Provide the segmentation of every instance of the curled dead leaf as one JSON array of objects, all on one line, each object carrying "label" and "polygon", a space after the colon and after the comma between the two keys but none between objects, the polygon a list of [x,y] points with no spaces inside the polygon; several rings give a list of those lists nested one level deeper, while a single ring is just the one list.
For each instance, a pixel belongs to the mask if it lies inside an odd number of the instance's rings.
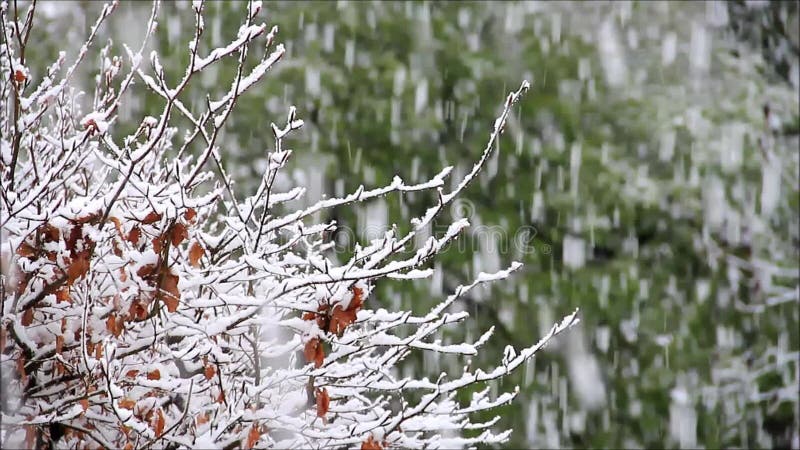
[{"label": "curled dead leaf", "polygon": [[134,319],[139,321],[147,319],[148,313],[146,306],[140,300],[135,300],[131,305],[128,313],[130,317],[134,318]]},{"label": "curled dead leaf", "polygon": [[135,225],[130,231],[127,236],[127,240],[133,244],[137,246],[141,235],[141,231],[138,225]]},{"label": "curled dead leaf", "polygon": [[91,213],[83,217],[81,217],[77,218],[77,223],[81,224],[90,223],[98,223],[100,218],[102,217],[102,215],[100,211],[96,211],[98,212]]},{"label": "curled dead leaf", "polygon": [[120,221],[117,217],[112,216],[107,219],[114,223],[115,228],[120,236],[124,236],[122,225]]},{"label": "curled dead leaf", "polygon": [[161,220],[161,215],[154,211],[152,211],[146,215],[144,219],[141,220],[141,223],[146,224],[151,224]]},{"label": "curled dead leaf", "polygon": [[165,294],[161,296],[169,312],[174,312],[178,309],[180,297],[180,292],[178,289],[179,277],[169,272],[165,272],[162,276],[161,285],[160,287]]},{"label": "curled dead leaf", "polygon": [[82,238],[83,232],[83,226],[80,224],[75,224],[70,230],[70,234],[66,241],[66,247],[68,251],[74,252],[78,240]]},{"label": "curled dead leaf", "polygon": [[27,308],[23,313],[21,319],[21,324],[24,326],[30,326],[33,322],[34,317],[34,313],[33,308]]},{"label": "curled dead leaf", "polygon": [[189,260],[190,264],[194,267],[198,267],[200,260],[203,255],[205,251],[198,241],[194,241],[189,250]]},{"label": "curled dead leaf", "polygon": [[54,226],[48,223],[44,223],[46,224],[41,225],[38,230],[43,241],[46,242],[57,242],[60,238],[60,230]]},{"label": "curled dead leaf", "polygon": [[136,273],[140,278],[145,279],[149,278],[150,277],[155,273],[156,269],[156,265],[154,264],[148,264],[142,266],[138,269]]},{"label": "curled dead leaf", "polygon": [[324,350],[320,341],[319,338],[313,338],[306,343],[304,349],[304,355],[307,362],[314,362],[317,368],[321,367],[325,357]]},{"label": "curled dead leaf", "polygon": [[113,313],[110,313],[106,321],[106,329],[116,337],[119,337],[124,329],[124,326],[122,322],[121,317],[117,317],[117,315]]},{"label": "curled dead leaf", "polygon": [[17,255],[22,257],[31,258],[36,255],[36,250],[33,246],[28,243],[23,241],[19,246],[16,251]]},{"label": "curled dead leaf", "polygon": [[67,270],[67,285],[70,286],[78,279],[88,273],[90,267],[89,256],[89,250],[87,249],[80,252],[77,252],[75,256],[71,261]]},{"label": "curled dead leaf", "polygon": [[160,407],[155,415],[154,426],[155,435],[159,436],[163,434],[165,426],[165,419],[163,411]]},{"label": "curled dead leaf", "polygon": [[330,400],[326,388],[318,388],[316,392],[316,396],[317,416],[320,417],[325,417],[325,416],[329,410]]},{"label": "curled dead leaf", "polygon": [[211,379],[215,376],[216,372],[216,368],[212,365],[210,364],[206,364],[204,368],[204,375],[207,381]]},{"label": "curled dead leaf", "polygon": [[195,209],[190,207],[184,213],[184,217],[189,223],[193,222],[196,216],[196,211]]},{"label": "curled dead leaf", "polygon": [[147,379],[150,380],[160,380],[161,377],[159,369],[155,369],[152,371],[147,373]]},{"label": "curled dead leaf", "polygon": [[382,446],[380,442],[374,440],[374,438],[371,434],[370,437],[361,444],[361,450],[383,450],[384,447]]},{"label": "curled dead leaf", "polygon": [[348,307],[349,310],[358,310],[362,306],[363,302],[363,289],[353,286],[352,290],[353,292],[353,296]]},{"label": "curled dead leaf", "polygon": [[57,303],[66,302],[72,303],[71,302],[70,291],[69,287],[63,287],[57,291],[55,295],[56,297]]},{"label": "curled dead leaf", "polygon": [[260,427],[254,423],[251,427],[249,433],[248,431],[248,436],[246,444],[247,444],[245,448],[253,448],[258,441],[261,435]]},{"label": "curled dead leaf", "polygon": [[171,242],[174,247],[178,245],[188,238],[188,232],[186,226],[180,223],[176,223],[171,230],[170,236]]},{"label": "curled dead leaf", "polygon": [[337,336],[341,336],[347,326],[348,326],[356,320],[356,312],[350,309],[346,310],[342,309],[340,305],[334,307],[330,320],[328,331],[337,335]]}]

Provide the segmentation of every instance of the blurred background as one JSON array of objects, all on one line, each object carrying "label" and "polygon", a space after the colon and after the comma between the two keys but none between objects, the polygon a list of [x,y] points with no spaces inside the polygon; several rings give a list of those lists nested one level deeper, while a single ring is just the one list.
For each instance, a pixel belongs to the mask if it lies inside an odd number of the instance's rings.
[{"label": "blurred background", "polygon": [[[306,202],[390,183],[395,174],[410,182],[422,182],[452,164],[456,183],[480,156],[506,94],[526,78],[533,86],[514,111],[497,151],[477,180],[429,233],[441,233],[452,218],[469,217],[472,229],[433,264],[436,274],[429,280],[382,282],[370,300],[370,306],[423,312],[482,271],[496,271],[520,260],[526,267],[510,279],[479,291],[456,306],[472,313],[472,321],[450,329],[444,341],[476,337],[493,325],[495,335],[472,365],[491,368],[500,361],[508,344],[518,349],[533,344],[559,317],[580,307],[581,324],[559,338],[514,376],[489,387],[499,392],[520,387],[516,401],[479,420],[501,415],[497,428],[514,428],[508,448],[611,447],[800,448],[798,308],[800,271],[798,105],[800,39],[797,2],[303,2],[264,2],[259,19],[278,26],[288,54],[255,90],[243,97],[221,140],[221,151],[242,192],[252,192],[266,166],[266,153],[273,145],[269,122],[282,123],[291,104],[307,125],[289,140],[295,155],[276,187],[307,186]],[[331,258],[344,261],[352,244],[374,238],[394,223],[402,231],[436,199],[416,194],[391,197],[314,217],[342,225]],[[62,48],[71,62],[102,5],[98,2],[40,2],[38,44],[30,50],[34,80]],[[194,23],[190,1],[163,4],[152,49],[159,51],[171,82],[182,76]],[[206,30],[201,55],[235,38],[247,2],[213,2],[205,3]],[[138,48],[150,9],[147,2],[123,2],[100,41],[113,37],[113,53],[123,55],[122,42]],[[220,69],[206,71],[183,102],[199,107],[229,88],[236,62],[229,61]],[[161,104],[140,85],[127,100],[114,133],[126,133]],[[458,375],[466,361],[430,355],[405,361],[402,370],[434,378],[442,371]],[[93,84],[95,61],[83,73],[87,89]],[[252,48],[253,62],[265,49]]]}]

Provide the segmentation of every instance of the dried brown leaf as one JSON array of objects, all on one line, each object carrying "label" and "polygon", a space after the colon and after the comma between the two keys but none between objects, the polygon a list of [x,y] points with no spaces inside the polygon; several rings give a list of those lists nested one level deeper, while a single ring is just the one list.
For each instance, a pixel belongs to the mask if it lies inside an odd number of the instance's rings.
[{"label": "dried brown leaf", "polygon": [[317,416],[320,417],[325,417],[325,416],[329,410],[330,400],[326,388],[319,388],[316,392],[316,396]]},{"label": "dried brown leaf", "polygon": [[159,214],[154,211],[151,211],[143,220],[142,218],[141,223],[146,224],[151,224],[160,220],[161,220],[161,214]]},{"label": "dried brown leaf", "polygon": [[199,267],[199,262],[205,251],[202,246],[196,241],[192,243],[189,252],[189,260],[190,264],[194,267]]}]

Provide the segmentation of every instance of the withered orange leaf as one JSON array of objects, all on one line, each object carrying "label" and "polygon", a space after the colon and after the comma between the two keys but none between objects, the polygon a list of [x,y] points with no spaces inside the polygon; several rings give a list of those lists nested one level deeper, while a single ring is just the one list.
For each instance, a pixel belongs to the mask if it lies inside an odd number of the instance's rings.
[{"label": "withered orange leaf", "polygon": [[40,228],[41,236],[45,242],[55,242],[59,240],[60,236],[60,230],[54,226],[48,223],[45,223]]},{"label": "withered orange leaf", "polygon": [[141,222],[144,224],[151,224],[157,221],[161,220],[161,215],[155,212],[155,211],[151,211]]},{"label": "withered orange leaf", "polygon": [[204,375],[207,380],[209,380],[213,378],[216,373],[216,369],[213,365],[209,364],[206,364],[204,368]]},{"label": "withered orange leaf", "polygon": [[137,403],[133,400],[129,398],[122,398],[124,399],[120,399],[118,403],[119,407],[131,410],[133,410],[136,404]]},{"label": "withered orange leaf", "polygon": [[115,332],[116,325],[115,316],[112,312],[107,318],[106,323],[106,328],[110,333],[114,334]]},{"label": "withered orange leaf", "polygon": [[304,349],[304,355],[308,363],[314,361],[316,368],[320,368],[324,360],[324,350],[320,341],[319,338],[313,338],[306,343]]},{"label": "withered orange leaf", "polygon": [[253,448],[258,441],[261,435],[260,431],[260,427],[254,423],[251,427],[248,436],[246,444],[247,444],[245,448]]},{"label": "withered orange leaf", "polygon": [[131,317],[137,320],[145,320],[148,316],[148,312],[146,306],[137,300],[132,303],[128,313]]},{"label": "withered orange leaf", "polygon": [[77,223],[83,224],[88,223],[96,223],[100,219],[101,215],[100,211],[97,211],[97,212],[86,215],[88,216],[80,217],[77,219]]},{"label": "withered orange leaf", "polygon": [[140,278],[145,279],[152,275],[155,271],[156,269],[156,265],[154,264],[149,264],[141,266],[137,271],[137,274]]},{"label": "withered orange leaf", "polygon": [[190,264],[194,267],[198,267],[200,259],[203,255],[204,251],[203,247],[199,244],[200,243],[196,241],[192,243],[189,252],[189,260]]},{"label": "withered orange leaf", "polygon": [[117,317],[115,313],[111,313],[108,317],[106,323],[106,327],[108,331],[112,333],[115,337],[119,337],[124,328],[122,324],[121,318]]},{"label": "withered orange leaf", "polygon": [[139,371],[140,370],[132,369],[127,371],[125,376],[128,378],[134,378],[138,375]]},{"label": "withered orange leaf", "polygon": [[184,217],[187,221],[192,222],[196,216],[196,211],[195,209],[190,207],[184,213]]},{"label": "withered orange leaf", "polygon": [[56,297],[57,303],[64,302],[70,302],[70,291],[69,287],[63,287],[56,292]]},{"label": "withered orange leaf", "polygon": [[18,248],[16,253],[20,256],[29,258],[34,256],[36,253],[36,249],[31,245],[26,242],[22,242]]},{"label": "withered orange leaf", "polygon": [[159,408],[155,416],[155,425],[154,430],[157,436],[159,436],[163,433],[165,426],[165,419],[162,408]]},{"label": "withered orange leaf", "polygon": [[29,326],[33,323],[34,313],[33,309],[31,308],[27,308],[23,313],[21,319],[21,324],[24,326]]},{"label": "withered orange leaf", "polygon": [[197,415],[195,420],[197,425],[201,425],[205,423],[209,422],[209,418],[207,414],[206,413],[202,413]]},{"label": "withered orange leaf", "polygon": [[141,231],[138,225],[133,227],[130,231],[127,236],[127,240],[137,246],[141,235]]},{"label": "withered orange leaf", "polygon": [[55,345],[56,353],[61,354],[63,349],[64,341],[64,336],[62,335],[57,335],[56,337],[56,341]]},{"label": "withered orange leaf", "polygon": [[81,399],[79,402],[83,410],[84,411],[88,410],[89,406],[89,402],[88,399],[84,398],[85,399]]},{"label": "withered orange leaf", "polygon": [[156,254],[160,254],[163,248],[163,243],[160,235],[159,237],[153,238],[151,242],[153,246],[153,249]]},{"label": "withered orange leaf", "polygon": [[180,297],[180,292],[178,288],[179,277],[169,272],[163,273],[161,288],[167,293],[162,298],[169,312],[174,312],[178,309]]},{"label": "withered orange leaf", "polygon": [[110,219],[109,220],[114,223],[115,228],[120,236],[123,236],[123,231],[122,226],[120,220],[116,217],[112,216],[108,218]]},{"label": "withered orange leaf", "polygon": [[188,232],[185,226],[180,223],[176,223],[172,228],[170,237],[172,245],[175,246],[179,245],[183,241],[188,238]]},{"label": "withered orange leaf", "polygon": [[356,320],[356,312],[353,310],[344,310],[340,305],[336,305],[333,310],[330,321],[328,331],[337,335],[341,336],[347,326],[348,326]]},{"label": "withered orange leaf", "polygon": [[63,375],[66,371],[64,366],[62,362],[57,360],[55,363],[55,373],[58,377],[59,376]]},{"label": "withered orange leaf", "polygon": [[317,348],[319,344],[319,338],[313,338],[306,343],[304,347],[304,354],[306,361],[310,362],[314,360]]},{"label": "withered orange leaf", "polygon": [[69,287],[79,278],[85,275],[89,270],[89,250],[84,250],[77,253],[70,263],[70,264],[67,270],[67,283]]},{"label": "withered orange leaf", "polygon": [[378,442],[374,440],[373,436],[370,436],[366,441],[362,442],[361,446],[361,450],[382,450],[383,446]]},{"label": "withered orange leaf", "polygon": [[330,306],[324,303],[319,305],[318,310],[316,314],[316,320],[318,327],[322,330],[327,330],[329,327],[330,319],[329,312]]},{"label": "withered orange leaf", "polygon": [[348,310],[356,310],[362,306],[363,302],[363,293],[362,289],[354,286],[352,289],[353,291],[353,296],[348,307]]},{"label": "withered orange leaf", "polygon": [[317,417],[325,417],[329,409],[330,400],[326,388],[318,388],[316,394]]},{"label": "withered orange leaf", "polygon": [[150,380],[160,380],[161,377],[159,369],[155,369],[152,371],[147,373],[147,379]]},{"label": "withered orange leaf", "polygon": [[66,246],[67,250],[74,251],[76,245],[78,240],[81,239],[83,232],[83,226],[79,224],[73,226],[70,230],[69,236],[66,242]]}]

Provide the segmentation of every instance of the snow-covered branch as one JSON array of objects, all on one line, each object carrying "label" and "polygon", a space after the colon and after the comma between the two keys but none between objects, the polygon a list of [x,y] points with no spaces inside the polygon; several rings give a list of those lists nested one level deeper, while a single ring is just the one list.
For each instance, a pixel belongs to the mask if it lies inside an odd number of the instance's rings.
[{"label": "snow-covered branch", "polygon": [[[321,200],[302,210],[286,211],[284,203],[306,194],[302,188],[273,193],[274,180],[293,154],[283,148],[283,139],[303,126],[293,107],[282,126],[272,125],[275,148],[266,156],[268,169],[254,195],[242,200],[222,161],[219,136],[238,101],[285,53],[279,44],[246,71],[249,45],[272,45],[278,29],[252,23],[261,9],[260,2],[250,1],[237,36],[226,45],[200,55],[204,27],[202,2],[193,2],[194,35],[188,47],[188,63],[180,80],[168,80],[157,53],[150,54],[150,69],[141,64],[143,51],[158,21],[159,3],[154,3],[142,46],[135,52],[126,47],[126,58],[110,55],[110,45],[100,50],[102,62],[91,102],[83,102],[71,76],[86,57],[95,36],[117,3],[106,5],[69,70],[58,76],[69,52],[62,52],[39,80],[33,80],[23,58],[26,39],[15,39],[17,17],[3,4],[1,66],[3,82],[0,152],[2,179],[2,312],[0,347],[6,397],[2,401],[3,443],[12,447],[33,447],[49,440],[64,447],[146,448],[163,445],[206,448],[255,447],[447,447],[502,442],[509,433],[492,431],[495,421],[473,423],[469,415],[512,401],[514,391],[491,398],[488,390],[479,391],[468,405],[459,404],[454,394],[472,385],[504,377],[534,355],[548,340],[578,321],[573,312],[533,346],[508,353],[495,369],[465,368],[461,373],[431,374],[436,380],[396,377],[396,366],[411,352],[436,352],[464,357],[477,354],[492,334],[492,327],[473,343],[444,344],[439,337],[444,328],[468,319],[470,315],[447,310],[474,286],[504,279],[521,266],[477,277],[424,315],[374,308],[373,287],[384,279],[414,279],[431,275],[419,267],[436,256],[470,224],[462,219],[416,248],[411,239],[474,180],[495,148],[513,106],[529,87],[526,81],[505,100],[482,156],[452,192],[442,193],[449,166],[427,182],[410,185],[397,177],[384,187],[360,188],[345,197]],[[325,234],[333,225],[306,223],[314,213],[391,194],[413,191],[435,191],[439,200],[400,238],[393,231],[357,250],[353,258],[341,266],[325,257]],[[238,67],[228,89],[217,99],[192,108],[178,99],[200,72],[224,60],[235,55]],[[132,134],[120,136],[117,112],[122,101],[147,89],[161,100],[159,117],[144,116]],[[190,123],[189,130],[178,130],[175,111]],[[463,429],[484,429],[476,438],[459,435]],[[26,35],[35,24],[32,14],[23,21]],[[454,429],[447,439],[437,434]]]}]

